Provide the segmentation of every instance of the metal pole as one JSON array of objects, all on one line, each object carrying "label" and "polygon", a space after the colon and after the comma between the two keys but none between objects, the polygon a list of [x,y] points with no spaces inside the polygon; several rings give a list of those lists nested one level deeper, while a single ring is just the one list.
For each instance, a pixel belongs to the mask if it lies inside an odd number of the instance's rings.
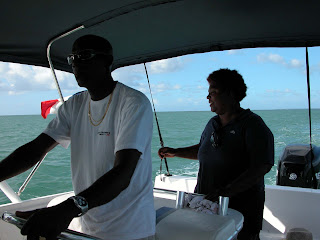
[{"label": "metal pole", "polygon": [[48,62],[54,78],[56,86],[57,89],[60,97],[60,100],[63,104],[64,102],[64,101],[62,93],[57,79],[53,65],[51,59],[50,52],[52,44],[56,41],[73,33],[77,31],[85,28],[84,25],[82,25],[65,33],[51,40],[48,45],[47,50],[47,56]]}]

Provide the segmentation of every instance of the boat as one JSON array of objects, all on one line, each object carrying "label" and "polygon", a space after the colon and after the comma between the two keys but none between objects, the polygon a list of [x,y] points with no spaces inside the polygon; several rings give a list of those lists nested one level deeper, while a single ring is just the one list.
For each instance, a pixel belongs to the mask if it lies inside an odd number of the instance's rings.
[{"label": "boat", "polygon": [[[2,3],[2,12],[0,16],[2,36],[0,40],[0,61],[50,67],[55,77],[55,69],[69,72],[73,71],[65,60],[75,39],[85,34],[95,34],[107,38],[114,47],[114,59],[113,70],[121,67],[196,53],[262,47],[305,47],[320,46],[320,37],[318,16],[320,11],[320,2],[315,0],[307,1],[294,0],[290,1],[279,1],[271,0],[263,3],[254,1],[183,0],[99,1],[72,0],[63,2],[34,0],[30,2],[14,0]],[[228,209],[228,215],[207,215],[193,212],[183,207],[182,200],[186,192],[193,192],[196,179],[187,177],[162,175],[156,177],[154,193],[156,209],[159,213],[159,221],[157,225],[157,233],[160,239],[235,239],[241,228],[243,220],[242,215],[232,209]],[[284,239],[292,229],[305,229],[312,233],[314,240],[320,239],[320,232],[319,228],[320,212],[318,205],[320,201],[320,190],[316,189],[284,186],[266,186],[266,197],[263,227],[260,239]],[[34,198],[22,202],[6,183],[2,181],[1,188],[13,203],[0,205],[0,213],[39,208],[54,204],[73,194],[72,192]],[[23,239],[17,227],[0,220],[0,239]],[[203,229],[203,225],[191,220],[196,219],[201,223],[210,221],[211,229]],[[54,77],[61,101],[63,97],[58,80]],[[181,215],[190,220],[181,222]]]}]

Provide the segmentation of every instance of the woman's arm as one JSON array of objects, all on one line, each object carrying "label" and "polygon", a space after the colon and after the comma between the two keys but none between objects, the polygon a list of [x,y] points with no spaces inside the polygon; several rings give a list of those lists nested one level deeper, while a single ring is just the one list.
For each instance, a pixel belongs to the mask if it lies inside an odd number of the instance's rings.
[{"label": "woman's arm", "polygon": [[158,150],[158,154],[160,158],[169,157],[167,158],[177,157],[190,159],[195,160],[199,159],[197,157],[199,149],[199,144],[191,146],[182,148],[175,148],[165,147],[161,148]]}]

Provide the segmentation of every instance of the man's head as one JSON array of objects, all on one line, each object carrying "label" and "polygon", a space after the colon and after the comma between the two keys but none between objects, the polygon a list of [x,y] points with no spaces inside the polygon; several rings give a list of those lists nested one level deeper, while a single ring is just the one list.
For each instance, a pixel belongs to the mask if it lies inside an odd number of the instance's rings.
[{"label": "man's head", "polygon": [[240,102],[246,95],[247,86],[244,82],[243,77],[235,70],[231,70],[227,68],[223,69],[220,69],[211,73],[208,77],[207,80],[211,87],[211,85],[213,85],[221,91],[219,92],[223,92],[227,91],[229,93],[234,97],[235,101]]},{"label": "man's head", "polygon": [[111,45],[109,41],[101,37],[94,35],[86,35],[79,38],[75,41],[73,45],[72,52],[68,58],[69,63],[70,65],[75,61],[79,60],[84,62],[89,60],[97,56],[103,57],[106,61],[106,65],[111,66],[113,59],[113,50]]},{"label": "man's head", "polygon": [[83,87],[98,86],[93,81],[105,79],[107,75],[110,75],[111,70],[110,70],[113,60],[112,47],[108,40],[98,36],[92,35],[86,35],[77,39],[74,43],[72,49],[72,54],[69,55],[68,60],[69,63],[72,67],[76,78],[79,85]]}]

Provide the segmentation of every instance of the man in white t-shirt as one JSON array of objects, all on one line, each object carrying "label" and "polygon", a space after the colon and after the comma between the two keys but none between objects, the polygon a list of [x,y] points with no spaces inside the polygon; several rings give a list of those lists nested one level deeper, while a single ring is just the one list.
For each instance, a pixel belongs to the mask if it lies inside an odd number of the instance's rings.
[{"label": "man in white t-shirt", "polygon": [[110,67],[113,61],[112,48],[108,40],[92,35],[86,35],[76,40],[68,60],[73,69],[78,85],[88,90],[77,94],[72,97],[61,106],[55,119],[50,122],[46,130],[34,140],[17,149],[0,163],[0,181],[16,175],[28,169],[34,165],[48,152],[59,144],[66,148],[71,144],[71,158],[72,180],[75,196],[55,206],[29,212],[16,212],[20,217],[31,216],[20,232],[24,235],[28,235],[28,239],[37,239],[41,236],[47,239],[55,239],[57,235],[67,228],[73,218],[80,216],[81,227],[80,231],[104,239],[153,239],[155,232],[155,214],[153,202],[151,158],[151,143],[153,118],[150,103],[142,93],[113,80],[111,76]]}]

